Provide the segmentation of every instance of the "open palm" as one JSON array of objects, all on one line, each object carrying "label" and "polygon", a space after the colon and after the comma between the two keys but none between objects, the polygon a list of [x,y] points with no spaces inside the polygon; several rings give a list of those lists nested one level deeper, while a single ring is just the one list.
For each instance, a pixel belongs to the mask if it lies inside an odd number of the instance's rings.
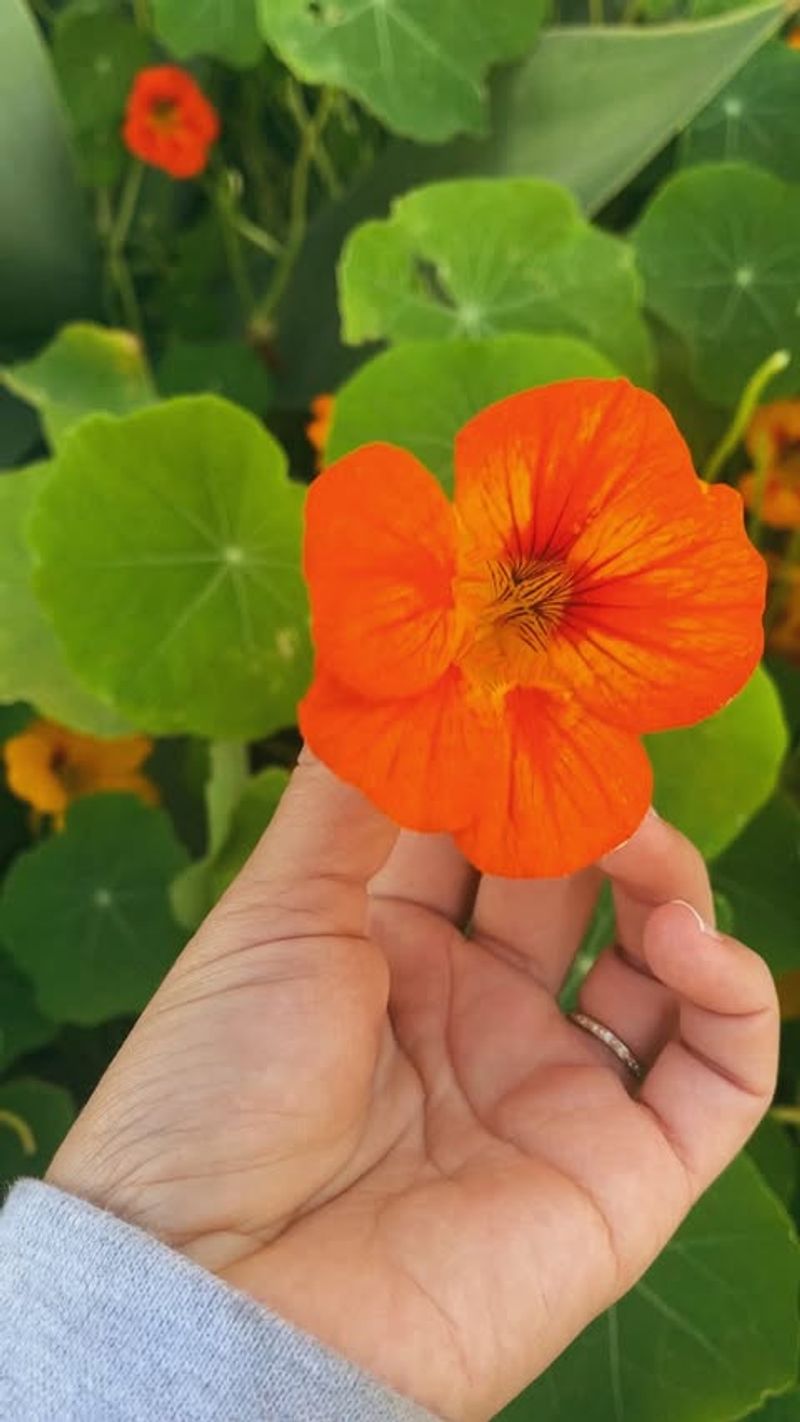
[{"label": "open palm", "polygon": [[[243,873],[186,950],[134,1030],[53,1163],[49,1178],[150,1230],[445,1418],[486,1419],[543,1369],[594,1316],[635,1282],[706,1186],[738,1150],[768,1104],[777,1062],[777,1013],[770,975],[758,957],[732,940],[703,930],[687,903],[708,920],[711,896],[702,859],[682,836],[654,816],[602,865],[569,879],[532,882],[477,879],[446,838],[401,835],[360,797],[309,757],[301,765],[274,821]],[[650,1070],[641,1090],[611,1052],[563,1016],[556,997],[587,923],[603,872],[612,878],[619,943],[603,953],[582,986],[581,1007],[615,1030]]]}]

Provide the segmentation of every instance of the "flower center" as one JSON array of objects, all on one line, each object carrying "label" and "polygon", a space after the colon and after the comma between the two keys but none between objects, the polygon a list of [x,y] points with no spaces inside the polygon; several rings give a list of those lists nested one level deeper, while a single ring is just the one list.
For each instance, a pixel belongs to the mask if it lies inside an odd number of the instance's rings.
[{"label": "flower center", "polygon": [[178,116],[178,106],[172,98],[155,99],[151,107],[150,114],[152,122],[155,128],[162,132],[169,132],[175,127]]},{"label": "flower center", "polygon": [[50,757],[50,769],[71,799],[83,792],[86,781],[86,777],[81,768],[70,761],[67,751],[62,747],[56,747]]},{"label": "flower center", "polygon": [[539,652],[546,646],[552,633],[561,621],[568,606],[572,589],[572,577],[561,562],[535,559],[516,559],[509,561],[493,561],[488,565],[493,598],[486,613],[493,625],[510,629],[529,649]]}]

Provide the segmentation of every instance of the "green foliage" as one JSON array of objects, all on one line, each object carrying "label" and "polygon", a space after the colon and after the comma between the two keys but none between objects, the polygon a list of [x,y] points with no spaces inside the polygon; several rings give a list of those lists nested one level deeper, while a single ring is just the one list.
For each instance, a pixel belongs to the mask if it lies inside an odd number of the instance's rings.
[{"label": "green foliage", "polygon": [[743,691],[716,715],[693,727],[668,732],[646,738],[655,774],[655,804],[659,812],[691,838],[709,859],[717,855],[731,843],[774,790],[787,747],[787,733],[779,698],[771,681],[764,671],[759,668]]},{"label": "green foliage", "polygon": [[501,1414],[505,1422],[562,1422],[569,1418],[591,1418],[593,1422],[617,1422],[624,1417],[641,1422],[700,1422],[701,1418],[736,1418],[757,1404],[765,1392],[786,1387],[795,1377],[797,1350],[796,1297],[800,1257],[790,1218],[747,1159],[742,1156],[707,1193],[643,1280],[614,1307],[592,1324],[525,1394]]},{"label": "green foliage", "polygon": [[236,67],[247,67],[257,63],[263,48],[256,17],[255,0],[194,0],[190,6],[183,0],[154,0],[153,9],[156,30],[161,41],[182,61],[199,54],[212,56]]},{"label": "green foliage", "polygon": [[790,1393],[769,1399],[761,1410],[752,1415],[756,1422],[797,1422],[800,1417],[800,1389],[793,1389]]},{"label": "green foliage", "polygon": [[32,360],[6,368],[0,376],[11,391],[38,410],[49,445],[56,448],[70,429],[87,415],[99,412],[121,415],[153,402],[156,397],[142,349],[135,336],[124,330],[114,330],[88,323],[73,323],[62,328],[52,342]]},{"label": "green foliage", "polygon": [[0,702],[28,701],[42,713],[82,731],[109,736],[122,733],[127,727],[123,719],[91,694],[68,668],[59,642],[33,590],[31,560],[26,534],[30,513],[49,476],[51,465],[41,464],[0,478],[0,683]]},{"label": "green foliage", "polygon": [[210,880],[214,899],[219,898],[241,869],[256,846],[275,811],[288,782],[288,773],[279,767],[267,767],[248,782],[239,801],[234,810],[227,835],[210,866]]},{"label": "green foliage", "polygon": [[381,439],[410,449],[449,489],[452,484],[452,444],[457,430],[483,406],[524,389],[554,381],[581,376],[607,377],[617,373],[600,353],[570,337],[510,335],[483,341],[441,341],[409,342],[388,350],[364,366],[338,394],[328,451],[330,461],[361,444]]},{"label": "green foliage", "polygon": [[798,862],[800,858],[800,810],[785,794],[776,794],[713,866],[714,882],[730,901],[733,909],[737,935],[763,955],[775,974],[800,969],[800,896],[798,892]]},{"label": "green foliage", "polygon": [[426,141],[440,141],[460,131],[485,132],[487,115],[483,79],[490,64],[519,57],[532,43],[545,12],[541,0],[508,0],[500,7],[492,0],[440,0],[433,6],[426,0],[336,0],[257,0],[263,36],[295,73],[305,82],[337,85],[361,100],[394,131]]},{"label": "green foliage", "polygon": [[748,1143],[747,1150],[767,1184],[788,1209],[793,1203],[798,1183],[798,1156],[792,1140],[786,1129],[768,1115],[761,1123]]},{"label": "green foliage", "polygon": [[[20,1175],[42,1176],[73,1121],[74,1109],[69,1093],[62,1088],[33,1078],[20,1078],[0,1083],[0,1180],[9,1181]],[[34,1149],[29,1150],[3,1113],[19,1119]]]},{"label": "green foliage", "polygon": [[184,937],[169,909],[168,885],[187,859],[165,815],[128,795],[100,794],[79,799],[69,810],[65,829],[18,858],[6,879],[0,904],[0,935],[16,965],[33,983],[38,1006],[54,1021],[93,1024],[123,1013],[141,1011],[174,959]]},{"label": "green foliage", "polygon": [[0,947],[0,1071],[5,1072],[17,1058],[51,1040],[57,1030],[56,1024],[44,1016],[37,1007],[32,986],[29,980]]},{"label": "green foliage", "polygon": [[135,25],[118,10],[90,9],[79,0],[59,12],[52,37],[52,57],[62,96],[68,108],[80,174],[90,184],[109,184],[120,176],[126,157],[120,134],[127,96],[137,71],[151,61],[151,45]]},{"label": "green foliage", "polygon": [[[693,374],[700,392],[711,401],[733,406],[754,370],[777,348],[797,349],[797,308],[800,297],[800,189],[785,184],[770,174],[743,164],[720,164],[688,169],[667,182],[652,201],[634,236],[646,288],[646,300],[653,311],[685,340],[693,363]],[[800,389],[800,365],[795,361],[770,386],[771,397]]]},{"label": "green foliage", "polygon": [[93,242],[81,199],[63,115],[46,53],[25,0],[5,0],[0,9],[0,84],[4,117],[0,132],[0,209],[5,215],[0,227],[0,354],[14,339],[42,337],[56,322],[68,319],[94,302]]},{"label": "green foliage", "polygon": [[558,332],[586,339],[640,385],[652,380],[652,359],[648,334],[640,313],[641,285],[629,245],[585,223],[571,194],[551,183],[526,179],[481,180],[453,181],[415,190],[395,202],[390,219],[357,227],[344,249],[338,276],[344,337],[350,343],[491,336],[511,331]]},{"label": "green foliage", "polygon": [[743,160],[757,164],[788,181],[800,181],[800,134],[797,123],[797,95],[800,88],[800,53],[780,41],[765,44],[690,125],[681,138],[681,161],[688,164],[728,160]]},{"label": "green foliage", "polygon": [[217,394],[240,405],[258,415],[263,415],[269,403],[271,382],[263,363],[252,349],[243,344],[230,341],[191,342],[176,338],[167,347],[157,368],[157,384],[162,395],[169,396],[205,392]]},{"label": "green foliage", "polygon": [[[233,738],[263,735],[290,722],[308,674],[307,612],[299,561],[302,489],[288,480],[282,450],[249,414],[210,395],[171,400],[119,420],[100,417],[84,422],[68,440],[39,499],[31,531],[39,563],[37,587],[72,663],[91,686],[147,731]],[[124,607],[124,636],[108,609]]]}]

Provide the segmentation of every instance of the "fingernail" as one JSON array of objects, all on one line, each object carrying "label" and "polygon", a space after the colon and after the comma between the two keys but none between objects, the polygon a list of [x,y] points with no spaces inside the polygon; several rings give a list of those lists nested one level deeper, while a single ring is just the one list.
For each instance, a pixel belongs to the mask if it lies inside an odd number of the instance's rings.
[{"label": "fingernail", "polygon": [[645,818],[649,818],[653,819],[660,822],[662,818],[657,811],[653,805],[651,805],[648,810]]},{"label": "fingernail", "polygon": [[714,926],[706,922],[705,920],[694,906],[683,899],[678,898],[670,901],[672,904],[679,905],[689,911],[693,918],[699,931],[708,936],[717,940],[721,939],[722,935],[718,933]]}]

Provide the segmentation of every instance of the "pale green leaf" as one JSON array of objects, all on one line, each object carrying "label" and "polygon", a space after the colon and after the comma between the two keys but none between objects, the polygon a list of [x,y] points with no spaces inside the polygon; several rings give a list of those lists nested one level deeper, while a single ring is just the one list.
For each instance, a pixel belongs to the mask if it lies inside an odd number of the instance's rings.
[{"label": "pale green leaf", "polygon": [[247,67],[257,63],[263,48],[256,18],[256,0],[190,0],[153,0],[154,23],[159,39],[180,59],[185,60],[197,55],[207,55],[236,67]]},{"label": "pale green leaf", "polygon": [[44,715],[75,729],[105,737],[124,734],[128,723],[81,684],[67,664],[57,637],[32,587],[32,568],[26,533],[29,516],[52,468],[42,464],[1,476],[0,481],[0,702],[28,701]]},{"label": "pale green leaf", "polygon": [[526,1393],[501,1414],[504,1422],[567,1422],[585,1418],[597,1422],[715,1422],[740,1417],[760,1401],[765,1392],[786,1387],[794,1377],[797,1358],[798,1245],[790,1218],[744,1155],[709,1190],[642,1281],[615,1306],[589,1326]]},{"label": "pale green leaf", "polygon": [[155,733],[187,733],[229,739],[252,739],[293,722],[297,700],[307,684],[310,659],[306,596],[300,566],[303,489],[287,478],[284,452],[253,416],[214,396],[173,399],[118,420],[100,416],[83,422],[66,441],[39,501],[30,530],[38,559],[37,590],[49,612],[69,659],[86,681],[145,730]]},{"label": "pale green leaf", "polygon": [[642,292],[632,250],[626,243],[585,223],[571,194],[552,183],[530,179],[475,179],[436,184],[415,190],[395,202],[389,219],[357,227],[345,246],[339,270],[340,304],[344,337],[348,342],[468,337],[479,338],[515,331],[570,334],[589,341],[640,385],[652,379],[652,359],[648,334],[640,313]]},{"label": "pale green leaf", "polygon": [[67,813],[66,828],[17,858],[5,881],[0,906],[0,934],[13,960],[33,983],[39,1008],[55,1021],[94,1024],[142,1009],[173,962],[183,940],[183,933],[171,915],[167,887],[187,858],[165,814],[127,795],[105,793],[78,799]]},{"label": "pale green leaf", "polygon": [[787,369],[770,383],[770,397],[800,390],[800,206],[800,187],[784,184],[773,175],[744,164],[718,164],[682,170],[658,191],[635,232],[635,242],[645,283],[647,303],[655,313],[685,341],[692,360],[693,376],[701,393],[712,402],[734,406],[750,376],[770,354],[785,347],[795,357]]},{"label": "pale green leaf", "polygon": [[694,726],[647,737],[647,748],[655,773],[655,805],[659,812],[696,843],[707,858],[719,854],[740,832],[773,793],[789,741],[779,696],[770,678],[760,667],[739,695],[715,715]]},{"label": "pale green leaf", "polygon": [[480,341],[432,341],[403,343],[379,355],[363,367],[337,394],[327,456],[330,461],[363,444],[379,439],[402,446],[416,455],[449,489],[452,485],[452,451],[454,435],[480,409],[506,396],[539,385],[574,377],[608,377],[618,373],[603,356],[577,339],[555,336],[507,335]]},{"label": "pale green leaf", "polygon": [[32,360],[2,369],[0,377],[11,391],[38,410],[50,447],[56,447],[71,428],[88,415],[101,412],[120,415],[154,402],[156,397],[140,341],[129,332],[81,322],[65,326],[47,347]]},{"label": "pale green leaf", "polygon": [[520,56],[533,42],[544,14],[542,0],[443,0],[321,0],[257,0],[262,34],[291,70],[308,83],[334,85],[359,98],[392,130],[427,141],[440,141],[462,131],[482,132],[487,128],[485,74],[491,64]]}]

